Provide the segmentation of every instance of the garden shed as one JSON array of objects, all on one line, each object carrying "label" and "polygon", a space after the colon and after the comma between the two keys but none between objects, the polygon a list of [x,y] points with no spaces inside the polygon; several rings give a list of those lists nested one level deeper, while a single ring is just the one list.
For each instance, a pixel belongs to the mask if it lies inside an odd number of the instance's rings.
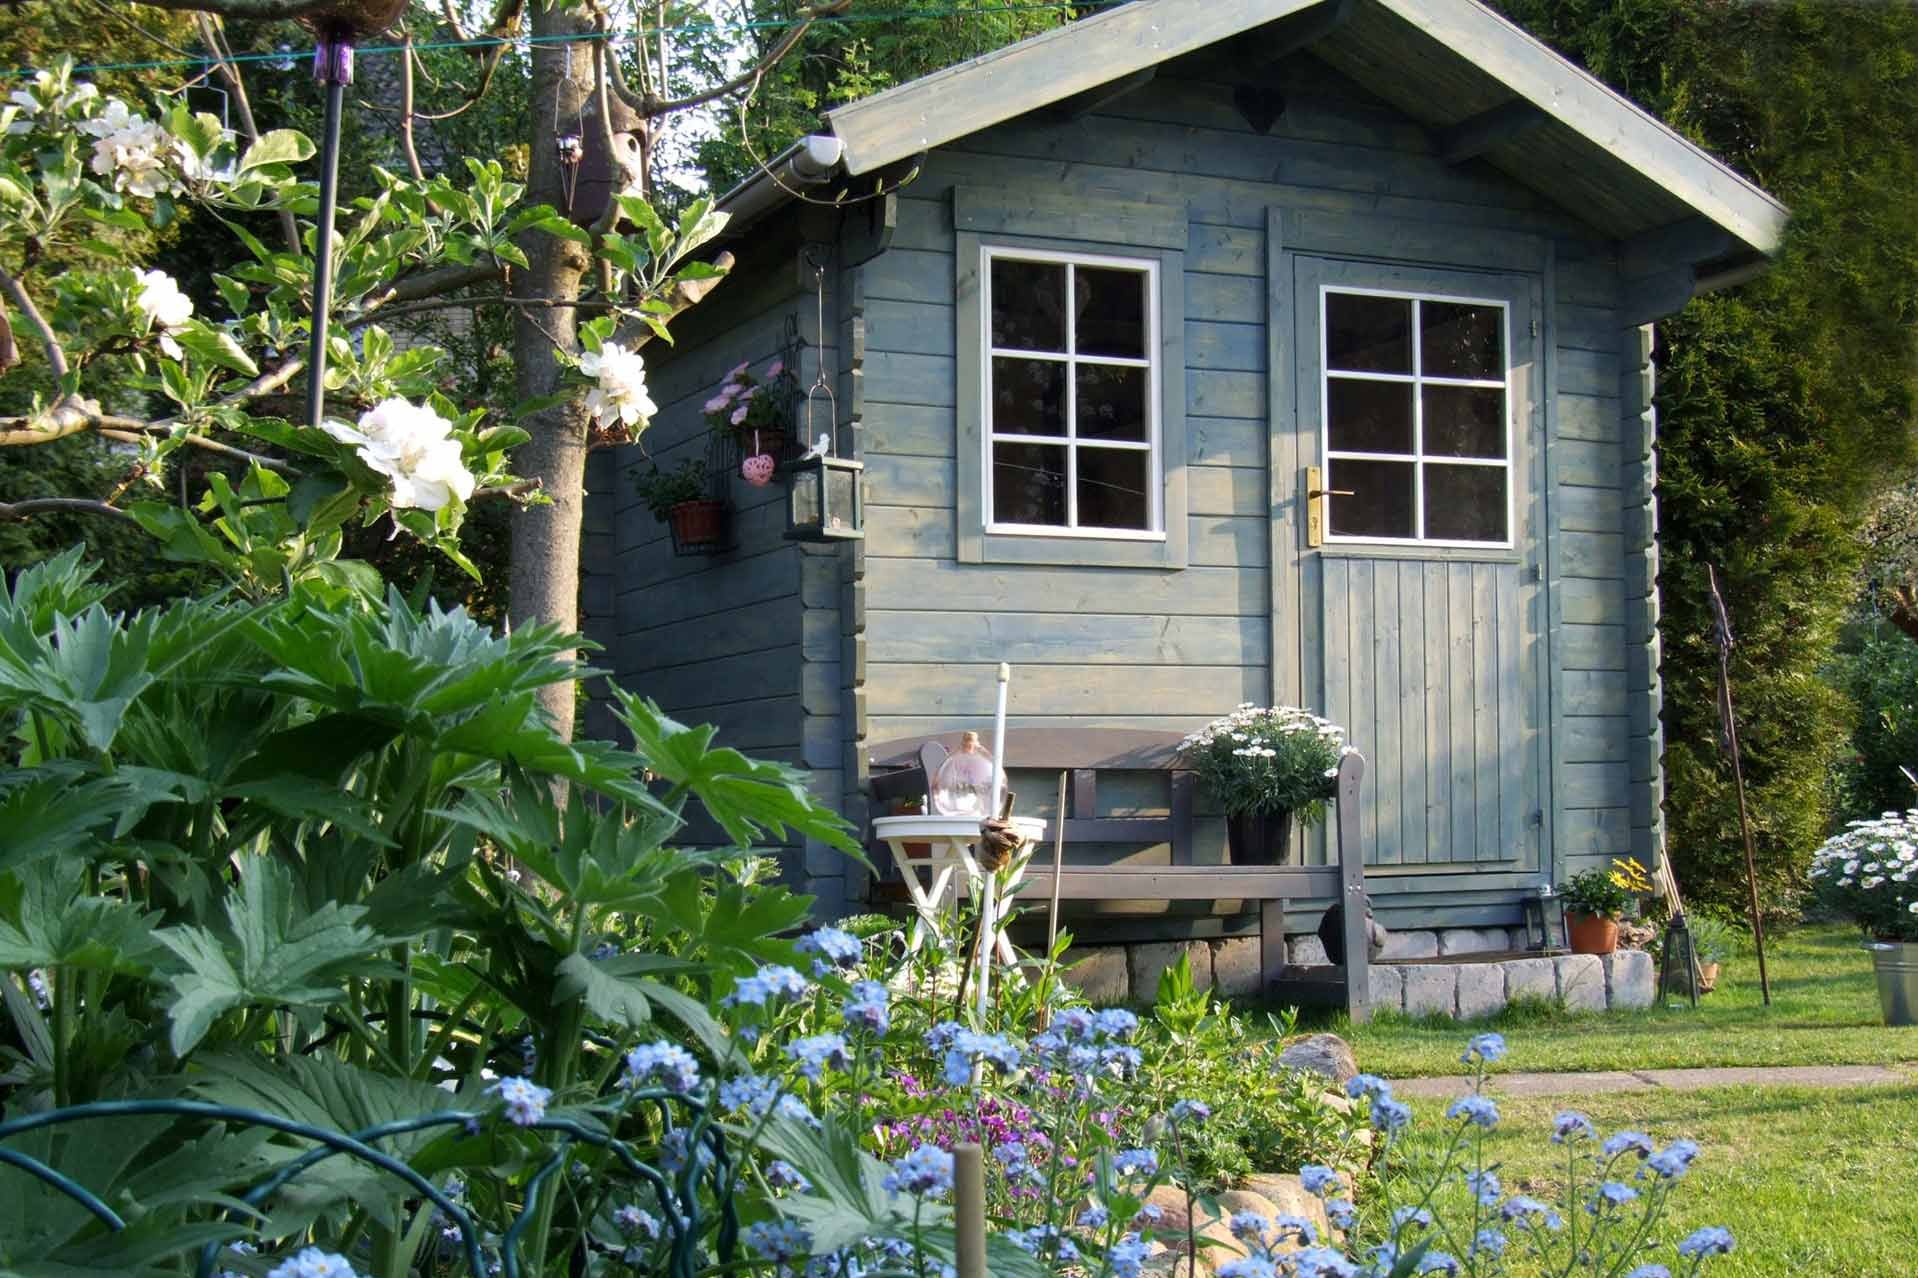
[{"label": "garden shed", "polygon": [[[1182,734],[1244,702],[1301,704],[1337,720],[1368,759],[1358,820],[1367,884],[1382,921],[1394,930],[1515,927],[1539,887],[1618,854],[1656,859],[1662,832],[1652,321],[1760,270],[1778,246],[1787,212],[1760,189],[1484,6],[1462,0],[1138,0],[848,106],[724,199],[736,272],[646,355],[659,414],[642,444],[594,459],[584,609],[618,681],[744,749],[805,765],[821,795],[862,821],[872,760],[892,743],[989,724],[997,662],[1012,662],[1011,723],[1018,731]],[[790,373],[788,462],[823,433],[863,508],[839,491],[816,539],[787,538],[795,485],[818,516],[817,467],[790,468],[759,487],[738,474],[755,445],[709,409],[738,364],[760,380],[776,360]],[[1214,957],[1248,924],[1231,901],[1213,907],[1116,902],[1073,924],[1082,941],[1209,940]],[[706,492],[729,512],[716,541],[686,545],[638,501],[629,472],[707,459]],[[836,852],[791,848],[787,871],[832,913],[865,909],[866,877]],[[1102,785],[1099,816],[1164,813],[1168,801],[1148,777]],[[1200,801],[1190,821],[1196,860],[1224,858],[1223,822]],[[1054,780],[1015,775],[1023,812],[1051,816]],[[1069,855],[1152,859],[1166,849],[1092,846]]]}]

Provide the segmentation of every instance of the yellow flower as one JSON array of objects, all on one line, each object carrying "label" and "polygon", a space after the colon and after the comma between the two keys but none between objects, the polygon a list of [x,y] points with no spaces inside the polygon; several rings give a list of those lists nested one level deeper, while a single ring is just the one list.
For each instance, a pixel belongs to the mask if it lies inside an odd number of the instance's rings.
[{"label": "yellow flower", "polygon": [[1608,876],[1610,881],[1619,888],[1635,895],[1650,895],[1655,889],[1644,866],[1634,858],[1613,858],[1612,868]]}]

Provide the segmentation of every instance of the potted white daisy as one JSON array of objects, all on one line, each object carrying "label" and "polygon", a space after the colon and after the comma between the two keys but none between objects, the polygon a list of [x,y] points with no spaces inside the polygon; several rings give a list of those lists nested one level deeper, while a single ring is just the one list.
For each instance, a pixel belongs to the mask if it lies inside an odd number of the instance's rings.
[{"label": "potted white daisy", "polygon": [[1821,900],[1829,907],[1856,922],[1866,934],[1874,961],[1882,1009],[1887,1025],[1918,1025],[1918,808],[1902,813],[1888,812],[1876,819],[1855,821],[1820,847],[1814,855],[1810,875]]}]

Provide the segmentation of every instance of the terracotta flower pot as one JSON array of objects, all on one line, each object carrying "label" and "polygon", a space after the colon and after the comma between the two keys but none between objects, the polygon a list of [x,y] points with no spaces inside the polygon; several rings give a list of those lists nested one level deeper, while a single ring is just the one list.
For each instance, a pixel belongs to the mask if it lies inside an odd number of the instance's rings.
[{"label": "terracotta flower pot", "polygon": [[1601,955],[1613,953],[1617,947],[1619,936],[1619,925],[1616,920],[1603,916],[1568,912],[1566,919],[1571,951],[1575,953]]},{"label": "terracotta flower pot", "polygon": [[1714,990],[1720,973],[1720,964],[1716,962],[1708,962],[1700,964],[1700,993],[1709,993]]},{"label": "terracotta flower pot", "polygon": [[683,546],[708,545],[717,543],[723,535],[725,503],[715,500],[696,500],[677,504],[668,511],[668,521],[676,543]]}]

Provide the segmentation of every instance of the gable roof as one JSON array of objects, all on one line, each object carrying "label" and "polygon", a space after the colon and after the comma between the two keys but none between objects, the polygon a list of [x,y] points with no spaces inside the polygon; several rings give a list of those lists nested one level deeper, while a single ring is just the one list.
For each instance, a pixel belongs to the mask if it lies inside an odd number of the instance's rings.
[{"label": "gable roof", "polygon": [[1660,231],[1659,252],[1724,262],[1777,251],[1788,214],[1784,206],[1737,172],[1476,0],[1133,0],[1110,10],[828,112],[832,133],[844,144],[843,165],[852,174],[868,172],[1229,40],[1263,30],[1273,35],[1265,74],[1278,55],[1303,48],[1429,129],[1446,159],[1481,158],[1622,240]]}]

